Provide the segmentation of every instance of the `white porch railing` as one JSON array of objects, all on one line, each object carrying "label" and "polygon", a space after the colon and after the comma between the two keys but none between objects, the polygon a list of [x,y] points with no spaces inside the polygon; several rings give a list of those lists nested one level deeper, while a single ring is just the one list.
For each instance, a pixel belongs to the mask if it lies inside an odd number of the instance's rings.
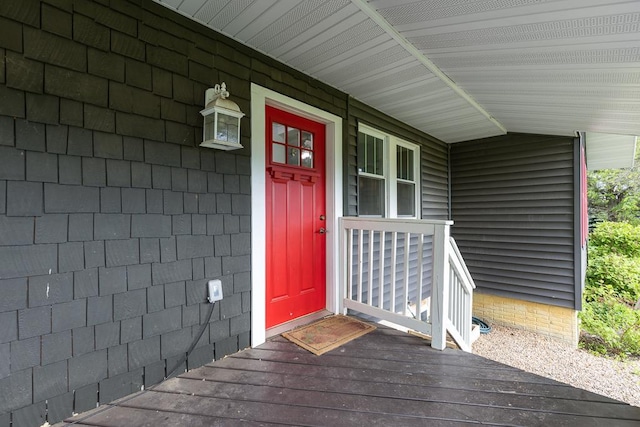
[{"label": "white porch railing", "polygon": [[434,221],[403,219],[374,219],[345,217],[340,219],[342,294],[342,311],[349,309],[387,321],[432,336],[432,347],[443,350],[446,345],[447,332],[464,351],[471,351],[472,334],[471,313],[474,284],[457,247],[450,235],[451,221]]},{"label": "white porch railing", "polygon": [[475,284],[466,266],[455,241],[453,237],[449,237],[449,281],[448,285],[449,289],[449,309],[447,313],[447,321],[446,330],[463,350],[471,352],[471,343],[475,340],[472,334],[472,309],[473,289],[475,289]]}]

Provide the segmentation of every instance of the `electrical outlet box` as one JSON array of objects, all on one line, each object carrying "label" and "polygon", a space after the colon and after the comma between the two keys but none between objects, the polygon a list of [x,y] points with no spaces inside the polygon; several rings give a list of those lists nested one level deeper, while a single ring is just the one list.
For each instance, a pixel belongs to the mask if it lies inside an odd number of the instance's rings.
[{"label": "electrical outlet box", "polygon": [[223,292],[221,280],[217,279],[208,281],[208,302],[213,303],[223,299]]}]

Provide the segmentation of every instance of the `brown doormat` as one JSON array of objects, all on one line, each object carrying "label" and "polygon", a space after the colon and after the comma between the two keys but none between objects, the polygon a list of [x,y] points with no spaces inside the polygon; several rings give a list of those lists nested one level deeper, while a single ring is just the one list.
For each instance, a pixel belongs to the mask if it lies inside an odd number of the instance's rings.
[{"label": "brown doormat", "polygon": [[352,340],[368,333],[376,329],[376,327],[353,318],[342,315],[331,316],[310,324],[282,334],[285,338],[315,354],[320,355],[336,348]]}]

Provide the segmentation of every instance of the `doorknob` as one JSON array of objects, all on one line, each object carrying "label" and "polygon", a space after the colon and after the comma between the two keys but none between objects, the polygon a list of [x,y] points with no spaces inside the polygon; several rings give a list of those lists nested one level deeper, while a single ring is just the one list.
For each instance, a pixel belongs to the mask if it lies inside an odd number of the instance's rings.
[{"label": "doorknob", "polygon": [[321,234],[325,234],[327,232],[325,228],[323,227],[321,227],[318,232]]}]

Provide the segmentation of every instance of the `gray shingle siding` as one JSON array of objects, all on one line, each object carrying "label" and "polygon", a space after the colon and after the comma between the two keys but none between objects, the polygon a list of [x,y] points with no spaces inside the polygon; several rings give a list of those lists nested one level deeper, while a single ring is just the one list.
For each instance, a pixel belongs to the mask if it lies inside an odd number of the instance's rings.
[{"label": "gray shingle siding", "polygon": [[[347,109],[336,107],[344,96],[202,27],[150,1],[118,2],[118,11],[94,1],[54,2],[7,0],[0,8],[0,56],[9,59],[0,68],[0,289],[3,294],[0,317],[0,424],[29,425],[58,422],[66,417],[161,381],[188,349],[193,331],[204,320],[207,279],[221,278],[225,287],[224,322],[217,306],[210,327],[187,363],[191,369],[247,346],[250,329],[250,298],[249,264],[245,245],[249,230],[239,225],[250,223],[250,188],[241,177],[249,168],[250,138],[242,138],[246,149],[227,153],[197,147],[203,119],[199,113],[206,88],[225,80],[235,100],[248,115],[251,80],[341,114]],[[294,87],[271,78],[272,65],[285,70]],[[214,250],[214,236],[231,243],[230,250],[218,255]],[[328,99],[306,95],[310,86],[330,94]],[[249,116],[243,119],[243,135],[249,135]],[[148,37],[150,28],[160,37]]]},{"label": "gray shingle siding", "polygon": [[575,208],[576,203],[574,158],[576,142],[574,138],[534,135],[508,134],[504,136],[477,141],[453,144],[451,148],[453,234],[458,244],[479,291],[519,299],[566,307],[575,308],[576,295],[574,270]]}]

